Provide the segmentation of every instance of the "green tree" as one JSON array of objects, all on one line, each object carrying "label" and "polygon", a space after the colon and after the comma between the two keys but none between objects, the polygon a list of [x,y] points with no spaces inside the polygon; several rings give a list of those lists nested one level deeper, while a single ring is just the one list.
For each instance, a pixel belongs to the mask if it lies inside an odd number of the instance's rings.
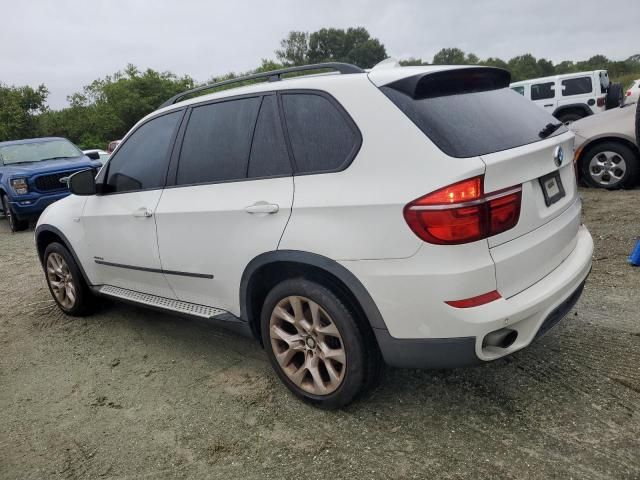
[{"label": "green tree", "polygon": [[307,54],[308,63],[317,63],[330,61],[351,63],[364,68],[370,68],[387,57],[386,50],[383,44],[377,38],[372,38],[365,28],[360,27],[356,28],[348,28],[347,30],[330,28],[324,28],[309,35],[309,48]]},{"label": "green tree", "polygon": [[399,62],[401,66],[420,66],[425,65],[427,64],[422,61],[422,59],[411,57],[405,60],[400,60]]},{"label": "green tree", "polygon": [[283,65],[290,66],[303,65],[308,63],[307,57],[309,49],[309,35],[307,32],[295,31],[291,31],[285,39],[282,39],[280,43],[281,49],[275,51],[276,57]]},{"label": "green tree", "polygon": [[38,124],[37,115],[47,110],[45,104],[48,93],[47,88],[42,84],[35,89],[28,86],[14,87],[16,86],[6,86],[0,83],[0,141],[26,138],[38,136]]},{"label": "green tree", "polygon": [[474,65],[479,64],[480,60],[479,57],[472,53],[468,53],[470,54],[467,54],[465,63],[470,65]]},{"label": "green tree", "polygon": [[541,77],[541,71],[535,57],[530,54],[525,54],[523,55],[517,56],[509,60],[508,67],[512,75],[512,81],[518,81],[530,78]]},{"label": "green tree", "polygon": [[439,52],[435,54],[432,63],[436,65],[462,65],[466,63],[465,53],[461,50],[457,48],[442,48]]},{"label": "green tree", "polygon": [[537,65],[540,76],[550,76],[555,74],[555,68],[553,62],[550,61],[543,58],[537,59]]}]

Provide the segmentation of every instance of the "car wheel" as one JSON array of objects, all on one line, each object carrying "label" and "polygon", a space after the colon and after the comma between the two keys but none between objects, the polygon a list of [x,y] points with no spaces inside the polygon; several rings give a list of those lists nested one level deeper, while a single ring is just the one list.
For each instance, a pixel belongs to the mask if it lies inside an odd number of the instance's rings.
[{"label": "car wheel", "polygon": [[574,122],[583,118],[585,116],[578,113],[572,112],[570,113],[561,114],[557,117],[559,121],[561,121],[564,125],[568,125]]},{"label": "car wheel", "polygon": [[93,297],[75,261],[67,249],[59,243],[54,242],[48,245],[44,254],[43,260],[46,278],[49,289],[56,303],[63,312],[72,316],[84,316],[91,312],[93,305]]},{"label": "car wheel", "polygon": [[367,342],[354,315],[333,291],[318,283],[304,278],[285,280],[276,286],[266,297],[261,314],[261,332],[269,360],[280,379],[295,395],[307,402],[324,409],[336,409],[348,404],[371,384],[369,375],[376,375],[379,370],[380,357],[377,350],[371,351],[366,347]]},{"label": "car wheel", "polygon": [[607,109],[615,108],[620,106],[623,103],[624,97],[623,89],[621,83],[611,83],[607,92],[605,103]]},{"label": "car wheel", "polygon": [[582,155],[581,162],[581,170],[583,178],[587,185],[595,188],[616,189],[632,186],[635,182],[640,168],[640,162],[635,152],[630,148],[622,143],[612,142],[604,142],[589,149]]},{"label": "car wheel", "polygon": [[2,205],[4,214],[6,219],[8,220],[9,226],[12,232],[16,232],[26,230],[29,226],[29,221],[25,220],[18,219],[15,214],[12,210],[6,195],[2,195]]}]

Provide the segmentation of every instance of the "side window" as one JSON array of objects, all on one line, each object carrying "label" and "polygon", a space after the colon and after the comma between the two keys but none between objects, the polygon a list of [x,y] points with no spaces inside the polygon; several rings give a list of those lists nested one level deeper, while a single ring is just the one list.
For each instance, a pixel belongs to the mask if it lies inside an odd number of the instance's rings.
[{"label": "side window", "polygon": [[516,87],[511,87],[512,89],[513,90],[521,95],[523,95],[524,97],[525,87],[523,86],[514,86]]},{"label": "side window", "polygon": [[215,103],[193,108],[184,136],[180,156],[177,175],[177,184],[193,184],[224,181],[246,178],[252,137],[260,104],[261,97],[252,97]]},{"label": "side window", "polygon": [[277,109],[277,100],[275,94],[264,97],[257,120],[249,161],[248,174],[249,178],[291,174],[291,166]]},{"label": "side window", "polygon": [[179,121],[183,115],[183,111],[177,111],[150,120],[137,129],[122,145],[118,151],[108,163],[108,169],[105,193],[122,192],[145,189],[162,188],[165,182],[170,153],[170,145]]},{"label": "side window", "polygon": [[531,85],[531,100],[540,100],[554,98],[555,95],[554,90],[555,85],[554,82],[546,82],[548,83],[535,84]]},{"label": "side window", "polygon": [[589,77],[580,77],[578,78],[574,78],[561,81],[562,87],[562,95],[567,96],[583,94],[588,94],[592,92],[592,79]]},{"label": "side window", "polygon": [[282,95],[282,102],[289,136],[295,160],[297,172],[304,173],[330,171],[340,168],[354,153],[358,146],[359,138],[355,129],[333,103],[323,96],[309,93],[287,93]]}]

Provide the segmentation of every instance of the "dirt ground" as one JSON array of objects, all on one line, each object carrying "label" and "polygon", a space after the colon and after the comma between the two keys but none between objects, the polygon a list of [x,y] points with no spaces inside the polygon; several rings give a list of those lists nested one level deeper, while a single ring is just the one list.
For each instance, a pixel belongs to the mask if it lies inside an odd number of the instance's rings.
[{"label": "dirt ground", "polygon": [[203,323],[123,305],[107,304],[94,316],[79,320],[60,315],[49,294],[34,251],[32,231],[11,235],[3,219],[0,228],[0,479],[150,478],[310,478],[580,478],[640,479],[640,269],[627,265],[626,259],[640,230],[640,190],[615,192],[584,190],[585,220],[596,241],[594,268],[582,298],[564,322],[524,351],[479,368],[441,371],[387,370],[380,387],[368,397],[339,412],[321,412],[294,399],[276,379],[262,350],[252,341]]}]

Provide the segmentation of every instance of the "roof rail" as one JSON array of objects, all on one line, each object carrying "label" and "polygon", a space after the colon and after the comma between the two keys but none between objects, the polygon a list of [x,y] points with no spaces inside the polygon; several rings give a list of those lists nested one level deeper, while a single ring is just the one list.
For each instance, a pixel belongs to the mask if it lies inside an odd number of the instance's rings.
[{"label": "roof rail", "polygon": [[226,85],[247,81],[261,79],[268,79],[269,82],[280,81],[282,75],[296,72],[331,69],[343,74],[366,73],[363,69],[355,65],[337,62],[323,63],[291,67],[263,72],[200,86],[180,93],[172,97],[163,103],[159,108],[162,108],[176,103],[183,98],[188,95]]}]

